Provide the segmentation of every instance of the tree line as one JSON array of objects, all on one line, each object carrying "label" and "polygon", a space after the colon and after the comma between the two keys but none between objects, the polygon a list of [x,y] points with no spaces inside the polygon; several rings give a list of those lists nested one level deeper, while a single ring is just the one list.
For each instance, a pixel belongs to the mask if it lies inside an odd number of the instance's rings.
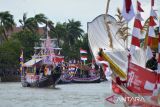
[{"label": "tree line", "polygon": [[44,14],[41,13],[36,15],[32,17],[27,17],[26,13],[23,14],[22,19],[19,19],[19,23],[20,23],[22,28],[23,29],[18,32],[13,32],[10,36],[8,32],[13,30],[13,28],[16,24],[14,20],[14,16],[8,11],[4,11],[6,12],[0,12],[0,76],[6,72],[10,72],[11,69],[15,69],[15,70],[19,68],[19,62],[20,50],[23,49],[24,51],[24,57],[25,61],[29,60],[33,54],[34,52],[34,47],[35,43],[39,41],[39,38],[45,36],[38,33],[38,30],[40,26],[41,25],[45,26],[44,29],[47,30],[47,26],[50,29],[49,34],[51,38],[57,38],[58,45],[62,48],[62,56],[63,54],[66,60],[73,59],[80,59],[80,56],[79,51],[80,47],[89,51],[88,42],[88,37],[86,33],[85,34],[82,28],[81,30],[81,26],[82,26],[80,21],[75,21],[74,19],[70,19],[66,22],[60,23],[62,22],[55,23],[47,18]]}]

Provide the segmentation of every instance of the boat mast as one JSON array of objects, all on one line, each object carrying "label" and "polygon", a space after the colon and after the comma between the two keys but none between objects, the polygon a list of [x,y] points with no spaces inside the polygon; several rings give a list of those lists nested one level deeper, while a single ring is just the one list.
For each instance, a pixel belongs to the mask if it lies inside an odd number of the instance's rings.
[{"label": "boat mast", "polygon": [[111,23],[107,20],[108,12],[109,8],[110,0],[107,0],[106,12],[105,15],[104,19],[106,27],[108,34],[110,44],[108,45],[112,48],[113,48],[112,39],[112,35],[111,37],[112,33],[111,35],[109,24]]},{"label": "boat mast", "polygon": [[110,0],[106,0],[108,1],[106,7],[106,16],[108,13],[109,8]]}]

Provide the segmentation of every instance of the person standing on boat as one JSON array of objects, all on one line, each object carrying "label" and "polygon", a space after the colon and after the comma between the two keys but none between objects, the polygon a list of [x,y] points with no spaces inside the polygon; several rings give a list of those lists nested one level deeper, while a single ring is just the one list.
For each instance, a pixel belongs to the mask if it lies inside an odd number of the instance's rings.
[{"label": "person standing on boat", "polygon": [[153,53],[153,57],[147,61],[146,66],[146,68],[148,68],[152,70],[157,70],[158,63],[156,57],[156,52],[155,51],[151,52]]}]

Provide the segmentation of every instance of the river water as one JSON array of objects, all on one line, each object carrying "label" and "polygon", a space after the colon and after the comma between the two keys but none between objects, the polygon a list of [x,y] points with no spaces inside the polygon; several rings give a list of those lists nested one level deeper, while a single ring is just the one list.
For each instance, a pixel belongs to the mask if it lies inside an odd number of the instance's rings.
[{"label": "river water", "polygon": [[51,88],[29,88],[23,87],[22,88],[21,83],[17,82],[13,83],[0,83],[0,107],[123,107],[123,104],[112,104],[109,102],[105,100],[105,99],[113,94],[110,87],[109,82],[104,82],[93,84],[72,84],[56,85],[56,87],[55,88],[49,87]]}]

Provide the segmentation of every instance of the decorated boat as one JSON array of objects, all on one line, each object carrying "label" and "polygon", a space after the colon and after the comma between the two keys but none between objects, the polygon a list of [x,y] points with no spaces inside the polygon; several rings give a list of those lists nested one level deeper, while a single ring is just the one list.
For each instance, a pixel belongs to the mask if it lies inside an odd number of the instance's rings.
[{"label": "decorated boat", "polygon": [[[97,63],[100,63],[107,66],[105,72],[106,76],[111,78],[112,84],[112,91],[121,96],[126,100],[124,100],[125,106],[148,107],[160,107],[160,72],[159,74],[160,52],[158,42],[154,42],[155,40],[159,42],[158,38],[160,38],[160,32],[156,35],[154,30],[156,23],[155,18],[156,16],[154,8],[153,10],[154,4],[154,0],[152,0],[151,6],[151,10],[149,18],[143,27],[141,23],[142,19],[140,12],[142,12],[141,3],[137,0],[137,14],[133,13],[132,0],[124,0],[123,11],[118,10],[118,15],[119,19],[117,20],[112,16],[108,14],[108,9],[105,14],[103,14],[97,17],[91,22],[88,23],[88,36],[90,48],[95,58]],[[158,62],[155,70],[151,67],[146,66],[148,61],[154,57],[152,51],[157,52]],[[128,29],[128,22],[135,16],[134,26],[133,29],[132,34],[129,34]],[[131,42],[128,41],[129,35],[131,35]]]},{"label": "decorated boat", "polygon": [[48,35],[47,38],[41,38],[40,41],[40,45],[34,47],[35,51],[34,56],[33,54],[32,59],[24,63],[23,62],[23,51],[20,58],[21,62],[21,69],[20,67],[21,73],[21,82],[23,87],[47,87],[52,85],[55,86],[58,82],[60,78],[61,74],[61,67],[60,63],[64,61],[64,57],[59,54],[59,51],[62,49],[58,47],[56,43],[57,40],[55,39],[50,39],[50,38]]},{"label": "decorated boat", "polygon": [[73,76],[72,81],[74,83],[99,83],[101,78],[100,75],[100,70],[99,69],[95,69],[95,66],[94,68],[90,66],[86,65],[79,65],[78,63],[77,68],[78,68],[75,74],[75,76]]},{"label": "decorated boat", "polygon": [[61,84],[72,83],[98,83],[102,80],[99,79],[101,79],[100,75],[100,71],[98,70],[101,70],[94,67],[93,69],[94,64],[93,66],[92,64],[92,67],[87,65],[88,64],[84,65],[75,63],[67,63],[64,70],[62,70],[62,75],[61,75],[59,83]]}]

